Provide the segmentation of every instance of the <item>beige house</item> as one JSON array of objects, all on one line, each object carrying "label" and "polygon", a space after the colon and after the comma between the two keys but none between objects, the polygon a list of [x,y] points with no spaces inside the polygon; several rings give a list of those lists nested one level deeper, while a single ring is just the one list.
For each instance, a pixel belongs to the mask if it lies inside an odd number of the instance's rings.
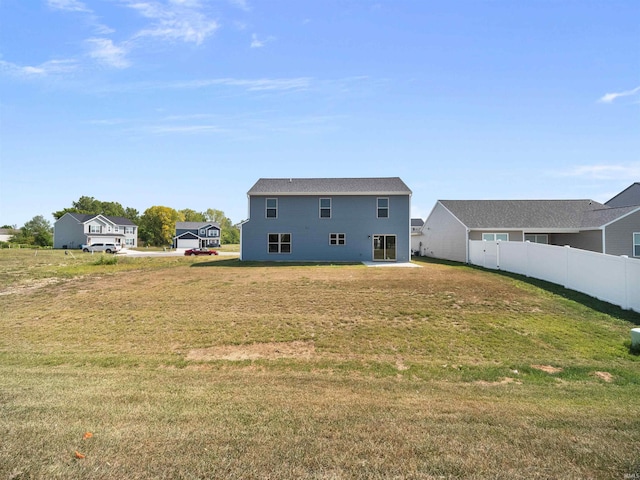
[{"label": "beige house", "polygon": [[422,230],[420,255],[468,263],[468,240],[528,241],[577,248],[602,253],[640,258],[640,203],[629,204],[636,201],[634,192],[640,193],[640,184],[636,183],[606,204],[602,204],[591,200],[439,200],[426,220]]}]

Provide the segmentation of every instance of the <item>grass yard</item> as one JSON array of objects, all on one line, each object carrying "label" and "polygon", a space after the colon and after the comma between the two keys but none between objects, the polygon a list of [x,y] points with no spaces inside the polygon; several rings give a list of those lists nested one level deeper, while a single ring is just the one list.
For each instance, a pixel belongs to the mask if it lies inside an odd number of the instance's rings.
[{"label": "grass yard", "polygon": [[360,265],[277,265],[247,264],[219,257],[116,258],[115,264],[101,256],[50,251],[0,250],[0,479],[156,479],[269,479],[596,478],[640,479],[640,356],[630,350],[630,329],[640,324],[640,315],[549,284],[455,264],[418,260],[422,268],[370,268]]}]

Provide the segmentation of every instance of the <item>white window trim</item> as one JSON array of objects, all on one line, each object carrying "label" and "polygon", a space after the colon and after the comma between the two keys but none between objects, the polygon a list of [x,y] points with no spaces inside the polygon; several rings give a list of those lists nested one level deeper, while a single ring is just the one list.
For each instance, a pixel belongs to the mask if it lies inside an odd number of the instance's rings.
[{"label": "white window trim", "polygon": [[[535,237],[535,239],[533,243],[545,244],[549,245],[549,235],[547,234],[525,234],[524,237],[524,242],[528,241],[526,237],[529,236]],[[545,242],[539,242],[537,241],[539,237],[543,237],[545,238]]]},{"label": "white window trim", "polygon": [[[329,245],[332,246],[345,246],[346,244],[346,234],[344,233],[330,233],[329,236]],[[340,243],[341,238],[343,241],[343,243]],[[333,244],[332,241],[336,241]]]},{"label": "white window trim", "polygon": [[[332,198],[330,197],[321,197],[318,204],[319,206],[319,218],[322,219],[331,219],[332,217]],[[328,209],[329,211],[329,216],[327,217],[323,217],[322,215],[322,211]],[[328,200],[329,202],[329,206],[327,207],[322,207],[322,201],[324,200]]]},{"label": "white window trim", "polygon": [[[389,218],[390,216],[390,206],[389,197],[377,197],[376,200],[376,218]],[[381,208],[380,206],[379,205],[379,201],[382,200],[386,200],[387,204],[387,206],[382,208],[386,208],[387,214],[387,215],[382,217],[378,215]]]},{"label": "white window trim", "polygon": [[[482,234],[482,240],[484,241],[509,241],[509,233],[507,232],[500,232],[496,233],[488,232]],[[497,240],[496,237],[498,235],[506,235],[506,240]],[[492,240],[485,238],[485,236],[489,236],[490,235],[494,236]]]},{"label": "white window trim", "polygon": [[[292,253],[292,234],[287,232],[277,233],[272,232],[267,234],[267,253],[273,255],[280,255],[278,254],[288,255]],[[278,252],[271,252],[269,248],[271,244],[278,244]],[[278,242],[271,242],[268,237],[272,235],[278,235]],[[282,244],[289,244],[289,252],[282,252]],[[282,242],[282,235],[289,235],[289,242]]]},{"label": "white window trim", "polygon": [[[265,218],[270,219],[277,219],[278,217],[278,198],[270,197],[265,199]],[[269,217],[268,214],[269,209],[275,209],[275,216],[273,217]],[[268,207],[269,200],[274,200],[275,202],[275,207]]]},{"label": "white window trim", "polygon": [[[636,258],[640,258],[640,254],[636,256],[636,247],[639,247],[640,250],[640,232],[633,232],[632,237],[632,256]],[[636,235],[638,238],[638,243],[636,243]]]}]

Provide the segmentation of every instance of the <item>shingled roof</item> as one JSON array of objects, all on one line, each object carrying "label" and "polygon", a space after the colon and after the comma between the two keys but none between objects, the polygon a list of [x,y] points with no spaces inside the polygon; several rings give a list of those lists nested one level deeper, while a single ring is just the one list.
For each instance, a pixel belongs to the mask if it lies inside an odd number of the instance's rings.
[{"label": "shingled roof", "polygon": [[466,226],[473,229],[579,229],[598,228],[638,208],[632,207],[611,208],[592,200],[585,199],[581,200],[440,200],[441,204],[446,208]]},{"label": "shingled roof", "polygon": [[386,177],[384,178],[260,178],[249,191],[247,195],[313,195],[317,194],[326,195],[366,195],[370,194],[381,195],[405,195],[413,193],[399,177]]},{"label": "shingled roof", "polygon": [[71,212],[69,212],[69,216],[70,215],[77,219],[80,223],[84,223],[91,219],[96,217],[101,216],[112,222],[117,225],[128,225],[135,226],[136,224],[128,218],[122,217],[112,216],[93,214],[82,214]]}]

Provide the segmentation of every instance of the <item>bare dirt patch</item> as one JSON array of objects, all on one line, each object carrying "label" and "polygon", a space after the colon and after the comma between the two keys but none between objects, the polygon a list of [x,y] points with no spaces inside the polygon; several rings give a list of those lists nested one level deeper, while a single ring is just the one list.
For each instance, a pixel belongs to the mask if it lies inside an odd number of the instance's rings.
[{"label": "bare dirt patch", "polygon": [[558,373],[563,371],[563,369],[559,367],[555,367],[548,365],[531,365],[532,368],[540,370],[550,374],[553,374]]},{"label": "bare dirt patch", "polygon": [[263,359],[294,358],[311,358],[315,353],[315,346],[313,341],[294,341],[292,342],[280,342],[258,343],[243,345],[225,345],[199,349],[194,349],[189,352],[186,357],[187,360],[202,361],[227,360],[233,361]]},{"label": "bare dirt patch", "polygon": [[607,372],[596,371],[594,374],[597,377],[608,383],[613,381],[614,379],[613,375],[611,373]]},{"label": "bare dirt patch", "polygon": [[493,382],[483,381],[482,380],[474,382],[474,384],[482,386],[487,386],[487,387],[503,385],[509,384],[512,383],[521,384],[523,383],[519,381],[515,381],[515,379],[510,377],[504,377],[504,378],[498,381]]},{"label": "bare dirt patch", "polygon": [[30,293],[35,290],[54,284],[62,282],[57,278],[46,278],[48,279],[37,280],[33,280],[28,282],[24,284],[11,286],[1,291],[0,292],[0,296],[16,294],[23,294]]}]

